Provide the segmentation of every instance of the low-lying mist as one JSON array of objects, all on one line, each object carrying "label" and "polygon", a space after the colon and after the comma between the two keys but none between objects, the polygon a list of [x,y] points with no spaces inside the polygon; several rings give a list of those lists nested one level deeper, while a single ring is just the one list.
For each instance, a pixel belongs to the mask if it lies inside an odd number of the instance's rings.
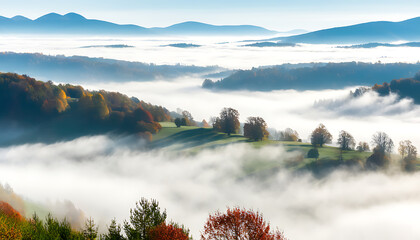
[{"label": "low-lying mist", "polygon": [[415,130],[420,122],[420,107],[407,99],[400,100],[394,95],[382,97],[372,91],[358,98],[350,98],[350,92],[358,87],[336,90],[303,91],[289,90],[283,90],[267,92],[235,91],[212,91],[200,88],[201,79],[189,78],[183,78],[172,82],[161,81],[150,83],[143,83],[133,82],[117,84],[111,83],[84,84],[88,89],[102,89],[121,92],[130,96],[134,96],[145,101],[164,106],[172,111],[178,108],[188,110],[198,122],[213,116],[218,116],[222,107],[231,107],[237,109],[240,114],[240,121],[244,123],[249,116],[259,116],[264,118],[270,128],[282,129],[291,128],[297,131],[303,140],[307,142],[311,133],[319,123],[323,123],[332,134],[334,144],[340,131],[345,130],[352,134],[357,142],[362,141],[371,142],[372,135],[378,131],[384,131],[393,139],[394,143],[408,139],[412,141],[415,145],[420,147],[420,136]]},{"label": "low-lying mist", "polygon": [[278,226],[291,239],[384,239],[417,239],[420,234],[420,230],[417,225],[420,219],[420,190],[418,186],[419,174],[406,174],[398,172],[385,173],[381,172],[353,172],[349,170],[339,170],[321,179],[315,178],[309,173],[297,173],[285,168],[284,164],[295,159],[298,153],[285,151],[281,146],[268,146],[257,149],[246,144],[229,145],[213,149],[206,149],[194,154],[174,152],[169,149],[143,150],[142,144],[129,137],[119,138],[105,136],[82,137],[72,141],[49,144],[22,145],[4,148],[0,148],[0,174],[2,183],[10,184],[16,193],[35,202],[44,203],[72,201],[77,209],[82,209],[86,216],[93,216],[103,230],[114,216],[121,223],[124,219],[128,219],[129,211],[141,197],[154,198],[160,201],[160,206],[167,209],[169,218],[188,226],[197,239],[209,213],[219,210],[224,211],[227,206],[237,206],[259,210],[273,226]]}]

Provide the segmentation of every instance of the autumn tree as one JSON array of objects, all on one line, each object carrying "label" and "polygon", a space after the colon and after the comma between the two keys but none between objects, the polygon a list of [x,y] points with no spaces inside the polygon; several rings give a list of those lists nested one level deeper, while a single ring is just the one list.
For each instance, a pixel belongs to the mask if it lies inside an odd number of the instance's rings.
[{"label": "autumn tree", "polygon": [[259,141],[267,138],[269,134],[267,130],[267,125],[264,119],[260,117],[249,117],[244,125],[244,136],[248,138],[252,139],[256,141]]},{"label": "autumn tree", "polygon": [[191,113],[185,110],[182,113],[183,118],[182,120],[183,122],[184,120],[183,125],[188,126],[196,126],[196,124],[193,118]]},{"label": "autumn tree", "polygon": [[201,240],[217,240],[221,239],[226,240],[281,240],[285,239],[284,235],[279,231],[270,231],[270,225],[264,220],[262,215],[258,212],[237,208],[232,209],[228,208],[226,213],[217,212],[213,215],[210,215],[204,227],[204,230],[201,235]]},{"label": "autumn tree", "polygon": [[358,146],[356,148],[357,151],[361,152],[370,151],[370,148],[368,143],[366,142],[359,142]]},{"label": "autumn tree", "polygon": [[150,236],[148,234],[151,229],[165,222],[167,215],[165,209],[162,213],[159,206],[159,204],[155,199],[149,200],[143,198],[138,202],[136,202],[136,206],[134,209],[130,209],[130,222],[126,221],[124,223],[124,230],[128,240],[141,240],[146,239]]},{"label": "autumn tree", "polygon": [[403,159],[407,157],[410,158],[416,158],[417,154],[417,150],[415,146],[414,146],[410,140],[406,140],[404,141],[400,141],[398,150],[402,158]]},{"label": "autumn tree", "polygon": [[83,230],[83,234],[86,240],[94,240],[97,238],[98,234],[98,228],[94,222],[94,221],[90,216],[90,218],[86,220],[84,229]]},{"label": "autumn tree", "polygon": [[355,141],[352,135],[347,132],[343,130],[341,130],[337,142],[339,145],[341,150],[350,150],[354,149],[355,143]]},{"label": "autumn tree", "polygon": [[162,223],[157,226],[153,228],[150,229],[149,234],[149,239],[152,240],[189,240],[189,236],[185,233],[183,229],[172,224],[171,224]]},{"label": "autumn tree", "polygon": [[284,131],[280,131],[279,133],[278,140],[283,141],[298,141],[299,137],[299,134],[294,130],[290,128],[286,128]]},{"label": "autumn tree", "polygon": [[218,131],[226,133],[230,136],[233,133],[237,133],[240,127],[239,116],[239,112],[236,110],[232,108],[223,108],[220,114],[220,117],[216,118],[213,124],[213,128]]},{"label": "autumn tree", "polygon": [[414,171],[416,168],[417,152],[417,148],[412,144],[410,140],[400,141],[398,150],[401,156],[402,160],[403,168],[408,171]]},{"label": "autumn tree", "polygon": [[377,148],[377,151],[383,151],[384,153],[388,153],[388,154],[392,152],[394,145],[393,141],[392,140],[386,133],[382,132],[378,132],[374,134],[372,138],[372,144],[376,146],[375,148]]},{"label": "autumn tree", "polygon": [[315,146],[320,146],[321,148],[324,144],[328,143],[331,143],[332,139],[332,135],[330,133],[323,124],[319,124],[319,126],[312,132],[311,137],[311,144]]},{"label": "autumn tree", "polygon": [[201,123],[201,127],[205,128],[209,128],[210,126],[204,118]]}]

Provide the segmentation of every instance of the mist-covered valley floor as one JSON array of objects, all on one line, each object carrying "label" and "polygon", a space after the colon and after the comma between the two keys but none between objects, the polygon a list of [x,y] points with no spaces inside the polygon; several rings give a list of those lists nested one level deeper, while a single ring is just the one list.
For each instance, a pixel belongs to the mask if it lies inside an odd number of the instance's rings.
[{"label": "mist-covered valley floor", "polygon": [[[321,179],[304,172],[297,173],[280,166],[295,158],[299,154],[292,152],[287,152],[280,146],[268,146],[257,149],[246,144],[237,144],[204,150],[192,155],[180,154],[169,149],[149,150],[142,150],[141,144],[129,137],[115,139],[104,135],[92,137],[84,137],[71,141],[52,144],[31,144],[9,147],[0,149],[0,173],[3,183],[7,182],[17,194],[28,197],[31,201],[44,206],[60,216],[73,216],[75,222],[87,216],[93,216],[102,229],[115,217],[120,222],[128,218],[129,210],[140,197],[153,198],[159,200],[161,206],[167,209],[169,217],[191,228],[193,236],[198,237],[209,213],[218,210],[223,210],[228,206],[240,206],[261,211],[273,226],[278,226],[291,239],[307,239],[308,235],[313,239],[397,239],[415,239],[420,233],[417,224],[420,214],[420,191],[418,187],[419,174],[408,174],[393,170],[386,172],[357,172],[349,170],[338,170]],[[256,164],[260,166],[268,164],[276,164],[280,167],[275,171],[255,168]],[[65,204],[69,199],[74,204]]]},{"label": "mist-covered valley floor", "polygon": [[[287,163],[299,159],[300,153],[286,150],[280,145],[256,147],[246,143],[231,144],[203,149],[194,153],[177,151],[174,146],[152,149],[145,148],[145,143],[132,136],[96,135],[50,143],[29,143],[7,144],[10,140],[29,133],[33,130],[3,126],[0,130],[0,183],[13,189],[0,188],[0,198],[9,199],[29,217],[34,210],[44,215],[49,211],[59,217],[68,217],[74,226],[82,226],[86,217],[92,216],[104,232],[113,217],[120,223],[129,218],[129,211],[141,197],[158,199],[161,207],[167,209],[169,218],[190,228],[194,238],[198,239],[209,213],[236,206],[260,210],[273,227],[278,226],[289,239],[345,239],[418,239],[420,230],[417,226],[420,219],[420,204],[419,173],[402,173],[396,165],[387,171],[370,172],[347,169],[339,169],[321,178],[310,173],[287,168]],[[180,109],[190,111],[196,121],[207,120],[218,115],[224,106],[239,110],[241,123],[249,116],[259,116],[265,119],[269,127],[279,130],[290,128],[297,130],[303,142],[309,142],[311,131],[322,122],[333,135],[333,147],[341,129],[350,132],[357,141],[371,142],[372,135],[379,131],[386,132],[396,143],[409,138],[415,146],[420,146],[420,136],[416,130],[420,121],[420,107],[410,99],[399,99],[396,95],[380,96],[373,91],[356,98],[349,94],[360,86],[332,90],[328,89],[307,91],[281,90],[264,92],[252,91],[213,91],[200,87],[204,79],[187,75],[174,78],[149,81],[125,81],[74,79],[73,83],[81,84],[85,89],[115,91],[176,111]],[[417,62],[419,48],[397,47],[390,49],[348,49],[327,45],[304,45],[297,47],[265,48],[243,47],[239,39],[152,39],[72,39],[36,37],[32,38],[0,38],[0,51],[5,51],[88,56],[160,64],[175,64],[219,67],[233,70],[287,63],[360,61],[373,62]],[[201,45],[195,48],[173,48],[167,44],[188,43]],[[51,80],[57,83],[65,83],[69,76],[54,80],[41,75],[36,77],[44,81]],[[100,47],[111,44],[134,46],[121,48]]]}]

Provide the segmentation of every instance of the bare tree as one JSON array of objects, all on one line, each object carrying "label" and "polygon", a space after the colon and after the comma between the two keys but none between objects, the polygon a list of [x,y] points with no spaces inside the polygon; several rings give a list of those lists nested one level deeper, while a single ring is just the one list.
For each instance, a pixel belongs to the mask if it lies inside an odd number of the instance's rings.
[{"label": "bare tree", "polygon": [[372,144],[374,144],[379,151],[383,151],[385,153],[391,153],[394,147],[394,144],[392,140],[386,133],[382,132],[378,132],[374,134],[372,138]]}]

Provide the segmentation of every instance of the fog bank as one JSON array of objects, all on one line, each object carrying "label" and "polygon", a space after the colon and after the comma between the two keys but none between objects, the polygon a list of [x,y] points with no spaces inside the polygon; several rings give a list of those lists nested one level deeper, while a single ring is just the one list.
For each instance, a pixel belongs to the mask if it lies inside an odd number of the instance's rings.
[{"label": "fog bank", "polygon": [[420,190],[418,186],[419,174],[385,173],[357,173],[338,171],[322,179],[316,179],[309,174],[296,174],[282,167],[284,162],[294,159],[295,153],[287,153],[280,147],[267,146],[257,150],[245,144],[230,145],[212,150],[204,150],[196,154],[182,154],[165,149],[157,151],[143,151],[136,145],[126,144],[135,140],[130,138],[118,139],[102,136],[81,138],[71,141],[47,145],[43,144],[23,145],[0,149],[0,174],[3,182],[9,183],[17,193],[39,202],[63,201],[68,200],[72,201],[76,207],[84,210],[86,216],[92,216],[104,228],[114,216],[120,223],[128,217],[129,211],[141,197],[156,198],[162,207],[167,209],[169,218],[186,225],[191,228],[193,234],[197,239],[209,213],[218,210],[224,211],[227,206],[240,206],[261,211],[273,226],[278,226],[291,239],[344,239],[417,239],[420,235],[420,230],[417,226],[420,216]]}]

